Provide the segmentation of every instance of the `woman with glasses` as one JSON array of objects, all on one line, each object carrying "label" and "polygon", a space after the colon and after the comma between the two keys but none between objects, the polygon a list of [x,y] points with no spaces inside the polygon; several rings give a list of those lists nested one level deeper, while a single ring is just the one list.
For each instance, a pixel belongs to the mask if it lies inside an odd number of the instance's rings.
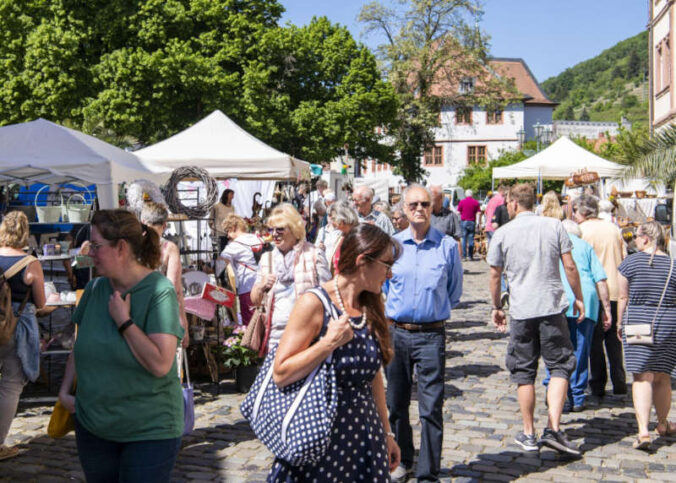
[{"label": "woman with glasses", "polygon": [[8,340],[0,344],[0,461],[19,455],[19,448],[3,445],[16,412],[21,393],[28,380],[34,381],[39,377],[40,355],[40,339],[35,310],[45,306],[44,274],[39,261],[33,258],[27,258],[23,249],[27,244],[29,233],[29,227],[26,215],[18,210],[6,214],[0,225],[0,270],[10,276],[9,270],[14,266],[15,275],[7,277],[7,283],[11,290],[11,303],[16,319],[16,326],[12,332],[7,335]]},{"label": "woman with glasses", "polygon": [[305,225],[301,216],[293,206],[287,203],[282,203],[273,209],[267,221],[273,239],[274,249],[270,255],[264,254],[260,261],[256,281],[251,291],[251,300],[254,305],[260,305],[265,294],[270,290],[273,297],[271,323],[266,335],[269,347],[277,345],[287,324],[291,310],[298,297],[310,288],[315,287],[329,279],[331,276],[324,253],[305,239]]},{"label": "woman with glasses", "polygon": [[[671,385],[676,376],[676,271],[673,266],[674,262],[665,251],[665,238],[663,229],[658,222],[652,221],[643,224],[639,227],[636,238],[638,252],[627,257],[619,266],[619,290],[617,335],[624,344],[626,370],[633,374],[632,393],[638,428],[638,435],[633,445],[635,449],[650,450],[652,445],[649,430],[651,408],[654,404],[657,417],[655,432],[662,437],[676,435],[676,424],[667,420],[673,399]],[[626,329],[635,324],[652,325],[651,333],[653,338],[652,344],[627,344]]]},{"label": "woman with glasses", "polygon": [[288,324],[277,349],[273,375],[276,384],[282,388],[305,377],[329,355],[333,355],[338,391],[338,407],[326,456],[315,464],[295,466],[276,458],[267,481],[280,482],[308,481],[345,482],[360,481],[381,482],[390,481],[389,472],[399,465],[400,452],[389,423],[381,367],[392,359],[393,351],[381,293],[382,284],[391,276],[391,268],[399,253],[399,245],[382,230],[370,224],[361,224],[347,234],[343,243],[338,275],[320,286],[324,296],[331,301],[340,317],[336,320],[326,314],[322,303],[315,294],[304,294],[294,306]]},{"label": "woman with glasses", "polygon": [[[60,402],[75,415],[76,439],[79,457],[87,481],[168,481],[178,452],[184,427],[183,398],[176,365],[176,351],[185,332],[180,323],[176,292],[170,281],[155,269],[160,265],[160,244],[157,232],[141,222],[130,212],[123,210],[100,210],[93,215],[90,252],[99,277],[89,282],[79,304],[72,315],[79,330],[73,351],[69,357],[59,395]],[[78,380],[75,396],[69,394],[76,375]]]}]

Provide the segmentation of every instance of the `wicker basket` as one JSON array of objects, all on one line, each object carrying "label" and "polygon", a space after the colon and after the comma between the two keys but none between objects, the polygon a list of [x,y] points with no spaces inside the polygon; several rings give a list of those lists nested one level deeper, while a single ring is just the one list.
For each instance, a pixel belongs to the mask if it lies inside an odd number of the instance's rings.
[{"label": "wicker basket", "polygon": [[38,222],[43,223],[58,223],[60,219],[62,212],[62,204],[51,206],[38,206],[37,203],[39,194],[45,189],[50,187],[46,185],[41,188],[37,191],[35,198],[34,203],[36,211]]},{"label": "wicker basket", "polygon": [[643,190],[636,190],[635,193],[636,197],[640,199],[642,199],[646,197],[647,193],[647,191]]}]

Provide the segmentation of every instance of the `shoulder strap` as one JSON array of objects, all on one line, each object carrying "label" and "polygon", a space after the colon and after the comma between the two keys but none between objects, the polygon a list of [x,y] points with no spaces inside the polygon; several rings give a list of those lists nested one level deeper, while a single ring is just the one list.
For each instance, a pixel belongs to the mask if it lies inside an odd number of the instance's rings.
[{"label": "shoulder strap", "polygon": [[673,270],[674,264],[674,259],[670,257],[670,267],[667,279],[664,287],[654,316],[651,322],[651,334],[654,329],[654,324],[657,317],[667,289],[668,287]]},{"label": "shoulder strap", "polygon": [[3,275],[6,280],[10,279],[29,264],[38,259],[34,257],[29,255],[24,257],[18,261],[5,271]]},{"label": "shoulder strap", "polygon": [[323,290],[319,288],[312,288],[307,291],[312,293],[319,298],[324,308],[325,313],[328,313],[332,317],[336,319],[339,317],[337,311],[332,303],[327,298]]}]

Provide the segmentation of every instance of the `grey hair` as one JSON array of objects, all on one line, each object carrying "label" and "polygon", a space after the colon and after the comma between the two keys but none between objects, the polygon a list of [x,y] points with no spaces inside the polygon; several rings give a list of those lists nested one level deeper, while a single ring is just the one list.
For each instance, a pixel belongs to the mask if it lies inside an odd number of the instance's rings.
[{"label": "grey hair", "polygon": [[141,212],[140,219],[141,223],[153,226],[160,226],[167,222],[168,216],[168,212],[167,207],[162,204],[154,202],[145,202]]},{"label": "grey hair", "polygon": [[585,218],[594,218],[598,216],[599,207],[597,198],[593,196],[585,194],[583,194],[576,198],[573,202],[573,206],[580,215]]},{"label": "grey hair", "polygon": [[402,215],[401,216],[407,219],[407,217],[404,210],[404,206],[403,201],[399,201],[392,209],[392,213],[393,215],[398,212]]},{"label": "grey hair", "polygon": [[580,238],[582,237],[582,233],[580,228],[578,224],[573,221],[569,219],[566,219],[562,221],[563,226],[567,233],[575,235]]},{"label": "grey hair", "polygon": [[375,192],[374,189],[366,185],[359,185],[361,186],[356,187],[353,193],[353,194],[364,195],[369,201],[373,200],[375,196]]},{"label": "grey hair", "polygon": [[429,189],[426,187],[420,184],[416,183],[413,183],[409,185],[403,190],[401,198],[405,204],[407,195],[411,190],[417,189],[425,191],[428,195],[430,200],[432,199],[432,195]]},{"label": "grey hair", "polygon": [[390,206],[388,202],[384,201],[379,201],[375,203],[374,202],[373,208],[380,212],[384,214],[389,218],[391,219],[391,217]]},{"label": "grey hair", "polygon": [[346,200],[339,200],[331,205],[328,212],[336,224],[343,224],[354,227],[359,224],[359,220],[357,212],[354,209]]},{"label": "grey hair", "polygon": [[326,180],[322,179],[321,179],[317,181],[315,186],[317,189],[322,188],[328,188],[328,183]]}]

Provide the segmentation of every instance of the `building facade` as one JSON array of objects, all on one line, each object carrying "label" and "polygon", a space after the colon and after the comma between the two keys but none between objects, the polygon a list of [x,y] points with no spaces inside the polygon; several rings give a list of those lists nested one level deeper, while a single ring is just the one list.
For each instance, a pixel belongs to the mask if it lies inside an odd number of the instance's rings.
[{"label": "building facade", "polygon": [[676,121],[676,87],[673,82],[674,62],[671,46],[674,40],[674,24],[676,20],[676,7],[673,0],[648,0],[649,6],[649,54],[650,70],[650,125],[652,131],[660,129]]}]

